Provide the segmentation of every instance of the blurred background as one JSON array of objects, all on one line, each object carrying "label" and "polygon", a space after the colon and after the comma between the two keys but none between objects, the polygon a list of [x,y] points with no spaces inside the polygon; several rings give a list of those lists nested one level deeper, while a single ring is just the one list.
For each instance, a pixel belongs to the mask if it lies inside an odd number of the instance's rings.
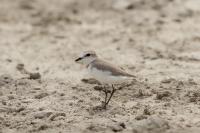
[{"label": "blurred background", "polygon": [[[7,133],[12,132],[55,132],[61,131],[70,132],[111,132],[122,131],[142,133],[147,132],[150,128],[153,133],[166,131],[169,129],[173,132],[199,132],[200,122],[199,102],[200,98],[199,84],[200,80],[200,0],[0,0],[0,129]],[[102,58],[123,68],[132,74],[136,75],[138,82],[116,93],[112,102],[111,106],[107,112],[96,112],[91,108],[100,104],[102,97],[102,93],[94,90],[94,85],[89,85],[81,82],[81,78],[86,78],[85,74],[84,67],[74,62],[74,60],[81,52],[87,50],[94,50]],[[158,116],[163,119],[154,119],[154,116]],[[148,123],[154,123],[154,126]]]},{"label": "blurred background", "polygon": [[[199,33],[200,29],[199,20],[200,22],[200,2],[196,0],[107,0],[21,0],[0,0],[0,61],[0,73],[9,73],[16,76],[18,74],[14,68],[18,63],[23,63],[29,70],[38,71],[44,76],[55,78],[56,77],[62,78],[75,73],[80,69],[73,61],[83,50],[94,50],[104,58],[119,64],[120,66],[128,68],[132,71],[141,74],[146,74],[143,67],[148,67],[144,63],[148,64],[151,72],[151,67],[155,67],[159,63],[156,59],[167,58],[181,60],[200,60],[199,53],[200,47],[199,43],[200,39]],[[151,60],[156,60],[153,64]]]}]

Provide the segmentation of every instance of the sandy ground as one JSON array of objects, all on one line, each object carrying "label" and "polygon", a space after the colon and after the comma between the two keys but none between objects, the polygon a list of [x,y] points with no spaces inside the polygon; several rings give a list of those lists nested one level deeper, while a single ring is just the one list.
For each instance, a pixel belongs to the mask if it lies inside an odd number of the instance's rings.
[{"label": "sandy ground", "polygon": [[[189,133],[200,133],[200,34],[200,0],[194,0],[78,0],[0,0],[0,133],[34,133],[38,132],[45,133],[62,133],[70,132],[77,133],[112,132],[135,133]],[[100,57],[113,63],[123,68],[128,72],[137,76],[136,81],[118,90],[114,96],[107,110],[98,110],[97,106],[103,101],[103,92],[97,90],[98,84],[91,84],[82,82],[81,79],[86,78],[90,78],[86,73],[83,66],[74,63],[74,59],[84,50],[94,50],[98,53]],[[41,74],[41,79],[37,74]],[[26,70],[23,70],[23,65]]]}]

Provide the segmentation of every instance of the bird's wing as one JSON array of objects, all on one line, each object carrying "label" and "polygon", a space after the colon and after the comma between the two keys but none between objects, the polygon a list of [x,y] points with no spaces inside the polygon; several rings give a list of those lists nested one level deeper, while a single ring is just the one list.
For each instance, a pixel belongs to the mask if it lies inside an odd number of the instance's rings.
[{"label": "bird's wing", "polygon": [[118,76],[123,76],[132,77],[136,77],[133,75],[129,74],[121,69],[117,67],[116,67],[113,65],[109,63],[99,59],[96,59],[96,60],[92,62],[92,66],[95,67],[100,70],[105,71],[109,71],[113,74],[111,75]]}]

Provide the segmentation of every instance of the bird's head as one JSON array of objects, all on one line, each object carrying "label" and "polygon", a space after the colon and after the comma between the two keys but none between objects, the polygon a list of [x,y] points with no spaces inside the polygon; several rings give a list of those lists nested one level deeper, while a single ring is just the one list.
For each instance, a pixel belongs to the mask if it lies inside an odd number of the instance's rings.
[{"label": "bird's head", "polygon": [[88,65],[89,64],[97,58],[97,56],[95,52],[93,51],[86,51],[82,53],[81,54],[75,61],[76,62],[81,64]]}]

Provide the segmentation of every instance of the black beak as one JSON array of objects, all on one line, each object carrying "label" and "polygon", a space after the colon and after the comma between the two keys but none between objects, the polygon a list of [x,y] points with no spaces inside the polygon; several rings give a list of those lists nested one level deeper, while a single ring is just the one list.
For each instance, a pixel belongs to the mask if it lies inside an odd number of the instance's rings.
[{"label": "black beak", "polygon": [[82,58],[80,58],[82,57],[78,58],[74,61],[76,62],[80,61]]}]

